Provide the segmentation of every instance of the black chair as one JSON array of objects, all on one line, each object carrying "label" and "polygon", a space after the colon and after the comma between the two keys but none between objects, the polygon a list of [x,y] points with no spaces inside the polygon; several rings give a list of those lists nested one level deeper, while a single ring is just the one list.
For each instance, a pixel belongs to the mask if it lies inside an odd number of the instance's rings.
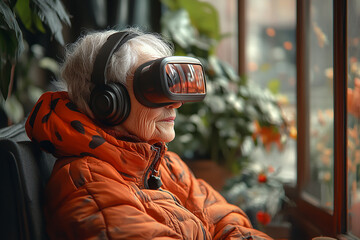
[{"label": "black chair", "polygon": [[55,159],[52,155],[42,152],[37,145],[29,141],[24,130],[24,123],[23,123],[0,130],[0,191],[1,195],[0,200],[0,229],[1,239],[23,239],[28,240],[32,239],[41,240],[48,239],[43,213],[44,192],[44,188],[51,174]]}]

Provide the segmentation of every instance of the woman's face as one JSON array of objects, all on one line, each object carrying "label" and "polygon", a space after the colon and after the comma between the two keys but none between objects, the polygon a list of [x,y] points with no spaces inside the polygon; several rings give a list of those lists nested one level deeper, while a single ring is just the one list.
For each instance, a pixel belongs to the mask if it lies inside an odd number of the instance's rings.
[{"label": "woman's face", "polygon": [[131,110],[129,116],[121,125],[122,128],[128,132],[151,144],[158,142],[169,142],[173,140],[175,136],[174,126],[174,122],[176,115],[175,109],[179,108],[183,104],[178,102],[164,107],[156,108],[149,108],[139,103],[134,94],[133,89],[132,80],[129,80],[127,88],[129,93],[131,104]]}]

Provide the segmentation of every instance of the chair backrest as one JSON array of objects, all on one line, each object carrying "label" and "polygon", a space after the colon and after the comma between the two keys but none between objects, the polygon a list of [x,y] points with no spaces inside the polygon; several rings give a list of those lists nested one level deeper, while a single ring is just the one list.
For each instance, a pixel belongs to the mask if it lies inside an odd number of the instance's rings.
[{"label": "chair backrest", "polygon": [[39,149],[37,145],[28,140],[22,141],[26,138],[24,134],[24,129],[17,126],[13,126],[16,131],[9,131],[14,135],[5,134],[0,136],[0,191],[1,195],[0,200],[0,229],[1,239],[24,239],[28,240],[33,239],[39,240],[48,239],[43,213],[44,193],[45,186],[51,174],[55,159],[52,155],[45,153]]}]

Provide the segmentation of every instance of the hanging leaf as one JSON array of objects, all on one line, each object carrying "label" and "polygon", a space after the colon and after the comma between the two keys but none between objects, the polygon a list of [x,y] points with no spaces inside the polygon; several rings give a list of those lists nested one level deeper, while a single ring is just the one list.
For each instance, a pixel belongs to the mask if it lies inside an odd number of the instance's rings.
[{"label": "hanging leaf", "polygon": [[1,94],[5,100],[8,95],[10,80],[11,82],[11,75],[12,67],[14,63],[21,54],[24,48],[22,33],[16,20],[15,16],[10,8],[4,1],[0,1],[0,12],[1,16],[0,23],[0,54],[1,58],[0,63],[0,88]]},{"label": "hanging leaf", "polygon": [[188,49],[195,41],[195,30],[191,24],[188,14],[185,10],[178,10],[176,11],[170,11],[164,14],[161,20],[163,27],[163,31],[165,35],[171,36],[174,42],[179,45],[183,49]]},{"label": "hanging leaf", "polygon": [[206,2],[195,0],[177,0],[180,7],[185,9],[189,14],[192,23],[197,30],[202,34],[213,39],[218,40],[220,36],[220,32],[218,12],[216,10],[211,4]]},{"label": "hanging leaf", "polygon": [[65,24],[70,25],[70,21],[69,16],[66,12],[62,4],[59,0],[47,1],[49,0],[32,0],[31,5],[33,8],[36,14],[40,17],[41,21],[45,23],[48,26],[55,38],[59,43],[63,45],[64,43],[63,37],[62,34],[62,22],[67,23]]},{"label": "hanging leaf", "polygon": [[[228,36],[228,34],[221,35],[218,20],[218,14],[215,8],[211,4],[196,0],[163,0],[162,3],[166,5],[171,11],[166,12],[162,18],[162,24],[164,32],[170,32],[165,29],[172,29],[173,32],[185,32],[180,27],[174,28],[172,22],[176,22],[179,26],[181,22],[183,28],[185,19],[188,26],[187,29],[191,29],[192,32],[188,35],[186,35],[184,39],[191,39],[190,45],[191,49],[187,51],[199,56],[206,57],[209,55],[215,55],[215,48],[219,40],[223,37]],[[170,16],[175,13],[179,14],[175,17]],[[178,41],[175,37],[174,42]]]},{"label": "hanging leaf", "polygon": [[8,95],[8,89],[10,81],[11,75],[11,68],[12,66],[10,62],[9,61],[5,61],[4,64],[2,60],[1,59],[0,77],[1,78],[0,85],[1,94],[5,100],[7,100],[6,99]]},{"label": "hanging leaf", "polygon": [[[1,58],[5,57],[7,59],[15,59],[20,56],[24,49],[23,36],[14,14],[8,5],[4,1],[0,1],[0,12],[1,16],[0,23],[0,28],[2,29],[1,34],[3,37],[0,39],[1,43]],[[16,39],[13,39],[13,35],[15,35]],[[13,42],[11,41],[16,40]]]},{"label": "hanging leaf", "polygon": [[35,14],[30,7],[30,3],[29,0],[19,0],[16,2],[15,9],[16,13],[24,25],[26,29],[30,31],[31,32],[35,32],[36,29],[43,33],[45,32],[44,26],[43,26],[41,21],[38,15]]}]

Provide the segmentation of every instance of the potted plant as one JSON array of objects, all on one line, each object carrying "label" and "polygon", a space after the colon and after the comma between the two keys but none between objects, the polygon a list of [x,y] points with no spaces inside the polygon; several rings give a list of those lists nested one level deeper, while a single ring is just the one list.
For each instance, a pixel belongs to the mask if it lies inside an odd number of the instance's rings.
[{"label": "potted plant", "polygon": [[220,34],[217,11],[213,6],[206,2],[182,0],[163,0],[168,9],[162,17],[162,26],[163,34],[169,37],[174,44],[176,55],[196,56],[202,63],[206,72],[207,96],[203,102],[187,104],[183,105],[178,111],[178,115],[175,124],[176,138],[169,144],[169,148],[180,154],[185,160],[204,159],[210,159],[234,173],[238,173],[250,159],[250,155],[254,148],[262,143],[261,146],[268,147],[274,142],[281,148],[282,144],[288,133],[286,123],[282,115],[281,110],[274,95],[269,90],[260,88],[249,82],[246,77],[240,77],[228,64],[216,57],[215,52],[217,45],[226,35]]}]

